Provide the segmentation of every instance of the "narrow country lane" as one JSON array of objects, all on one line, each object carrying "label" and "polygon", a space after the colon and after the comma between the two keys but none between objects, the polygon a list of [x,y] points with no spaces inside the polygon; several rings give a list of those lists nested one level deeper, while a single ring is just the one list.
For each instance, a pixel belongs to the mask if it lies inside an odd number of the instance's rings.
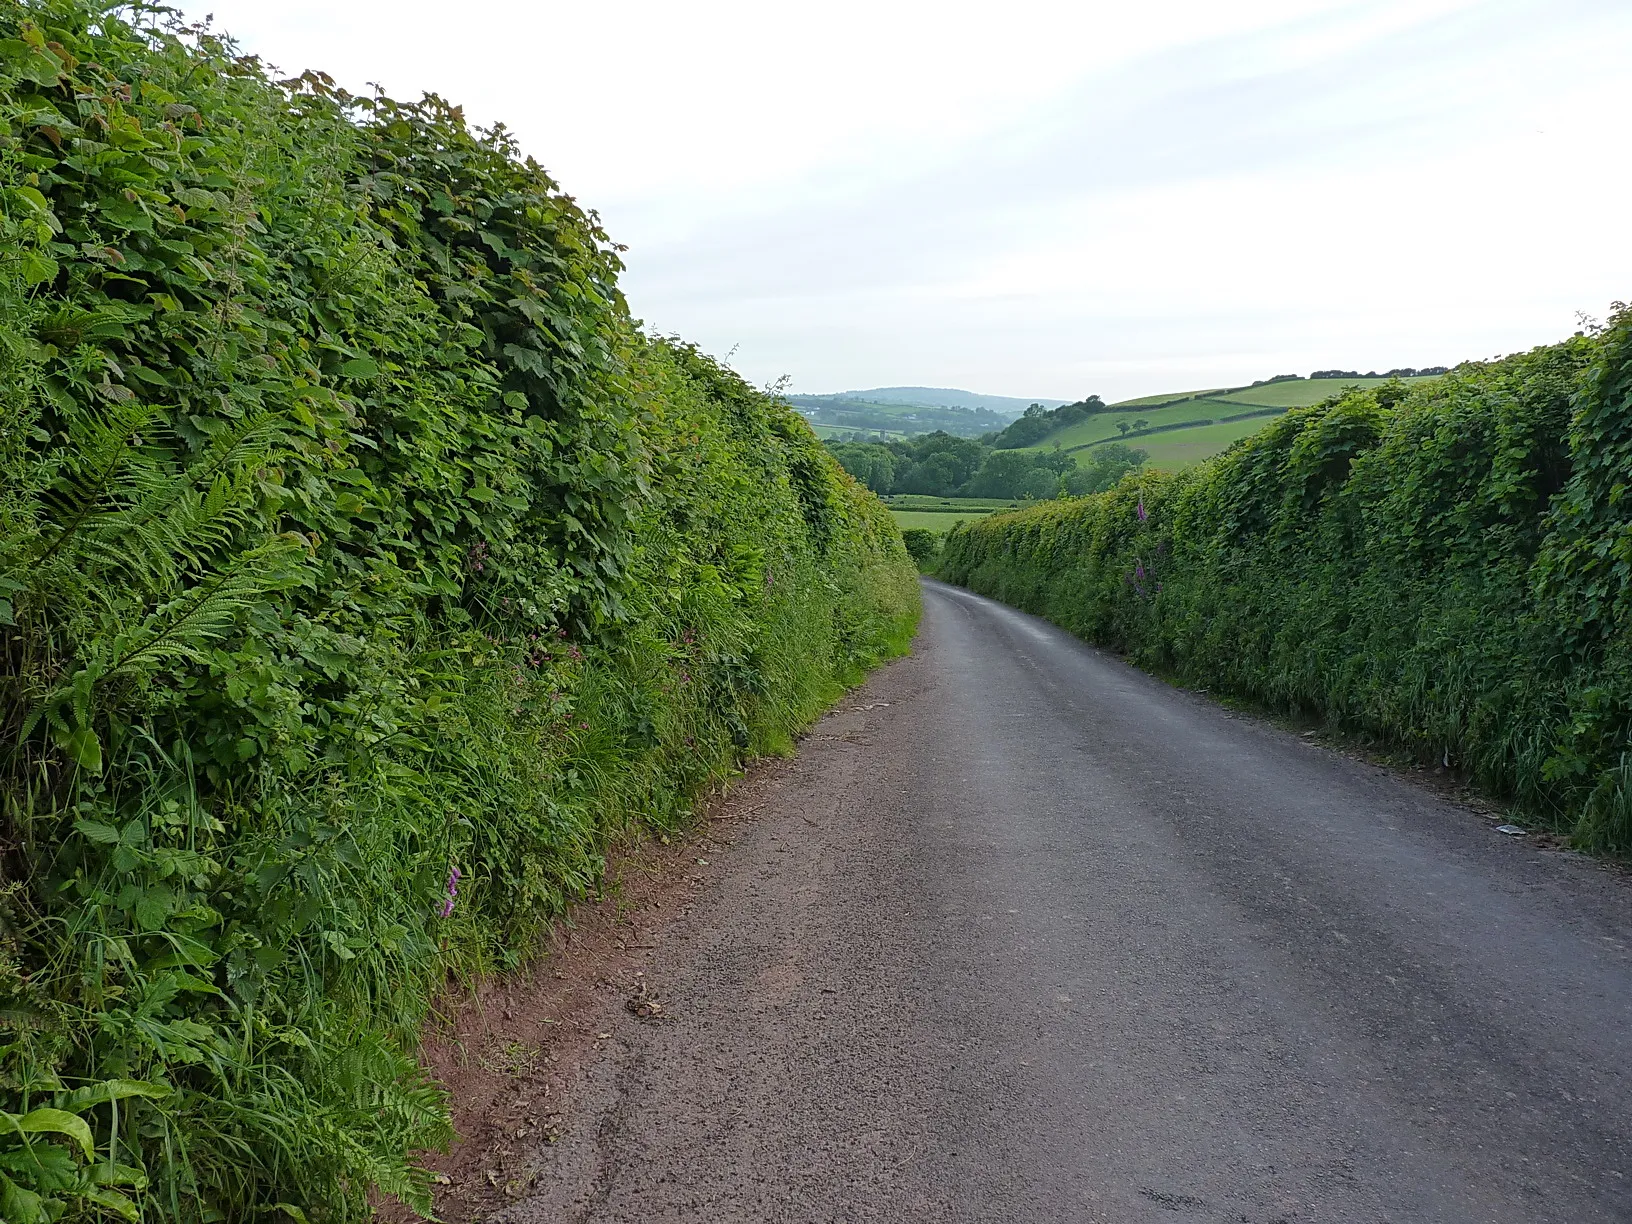
[{"label": "narrow country lane", "polygon": [[951,587],[929,582],[917,653],[886,669],[814,730],[736,843],[713,861],[706,899],[656,938],[647,974],[673,1020],[655,1024],[621,1013],[569,1102],[559,1143],[540,1149],[533,1193],[496,1218],[511,1221],[852,1221],[1565,1222],[1632,1221],[1632,882],[1599,865],[1495,834],[1487,821],[1393,776],[1159,682],[1037,620]]}]

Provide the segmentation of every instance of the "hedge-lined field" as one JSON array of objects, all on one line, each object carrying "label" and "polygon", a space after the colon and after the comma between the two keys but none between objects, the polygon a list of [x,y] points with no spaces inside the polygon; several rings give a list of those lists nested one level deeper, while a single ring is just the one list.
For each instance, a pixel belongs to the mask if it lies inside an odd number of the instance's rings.
[{"label": "hedge-lined field", "polygon": [[474,133],[449,104],[348,98],[319,75],[276,84],[230,46],[87,0],[0,5],[0,406],[0,855],[0,1218],[12,1223],[116,1217],[174,1221],[360,1218],[374,1192],[428,1204],[411,1152],[447,1138],[444,1094],[417,1070],[416,1033],[439,989],[525,959],[539,927],[598,881],[607,836],[635,822],[681,822],[697,790],[748,755],[777,750],[863,669],[904,648],[918,610],[915,573],[887,511],[841,471],[798,416],[687,346],[639,334],[617,289],[617,248],[502,132]]},{"label": "hedge-lined field", "polygon": [[1135,473],[1110,492],[983,519],[948,534],[939,570],[945,578],[1044,616],[1080,636],[1128,652],[1140,663],[1272,706],[1310,712],[1452,764],[1595,851],[1632,853],[1632,313],[1623,308],[1605,330],[1504,360],[1464,366],[1430,382],[1384,384],[1293,411],[1213,460],[1181,473]]}]

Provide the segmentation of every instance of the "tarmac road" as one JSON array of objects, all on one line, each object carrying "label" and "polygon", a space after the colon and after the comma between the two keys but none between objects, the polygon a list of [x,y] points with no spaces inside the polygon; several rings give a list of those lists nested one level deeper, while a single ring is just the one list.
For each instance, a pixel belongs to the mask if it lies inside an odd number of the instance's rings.
[{"label": "tarmac road", "polygon": [[925,623],[914,655],[885,669],[814,730],[735,844],[707,868],[718,875],[701,904],[660,936],[648,976],[672,1020],[654,1024],[626,1014],[574,1093],[560,1143],[539,1150],[536,1192],[497,1217],[507,1221],[850,1221],[1567,1222],[1632,1221],[1632,885],[1609,868],[1495,833],[1490,821],[1393,775],[1159,682],[1039,621],[955,588],[927,582]]}]

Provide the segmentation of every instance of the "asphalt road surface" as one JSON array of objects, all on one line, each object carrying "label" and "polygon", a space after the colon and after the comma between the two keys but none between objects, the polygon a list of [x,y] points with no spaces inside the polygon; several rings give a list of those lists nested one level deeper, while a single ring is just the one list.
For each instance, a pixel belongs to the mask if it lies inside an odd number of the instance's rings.
[{"label": "asphalt road surface", "polygon": [[930,582],[916,654],[887,668],[816,728],[715,871],[706,899],[661,938],[650,975],[673,1021],[648,1024],[626,1014],[575,1092],[561,1141],[541,1151],[535,1194],[507,1210],[505,1221],[828,1221],[1591,1222],[1632,1220],[1632,886],[1609,868],[1494,832],[1492,822],[1393,775],[1155,680],[1041,622],[957,589]]}]

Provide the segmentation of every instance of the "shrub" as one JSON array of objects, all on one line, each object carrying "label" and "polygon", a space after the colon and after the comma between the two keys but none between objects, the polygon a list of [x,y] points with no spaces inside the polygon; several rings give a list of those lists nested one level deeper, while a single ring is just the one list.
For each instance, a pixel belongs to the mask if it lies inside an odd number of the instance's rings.
[{"label": "shrub", "polygon": [[902,538],[907,551],[920,569],[926,569],[932,565],[940,550],[940,536],[935,532],[922,528],[910,528],[902,531]]},{"label": "shrub", "polygon": [[1047,617],[1086,638],[1124,650],[1145,665],[1274,707],[1305,711],[1463,768],[1485,786],[1600,851],[1632,853],[1632,501],[1623,496],[1632,463],[1632,316],[1623,308],[1604,332],[1488,364],[1467,364],[1433,382],[1343,392],[1315,408],[1294,410],[1215,459],[1179,474],[1135,473],[1106,493],[980,520],[949,533],[939,569],[945,577]]},{"label": "shrub", "polygon": [[0,896],[0,1106],[15,1123],[0,1141],[0,1216],[17,1222],[104,1211],[183,1221],[239,1219],[280,1204],[312,1218],[360,1218],[374,1189],[426,1208],[426,1185],[411,1152],[447,1139],[446,1100],[415,1063],[417,1031],[437,990],[527,958],[541,924],[598,881],[607,837],[632,822],[678,823],[698,789],[749,754],[776,750],[860,671],[904,647],[916,612],[916,578],[888,512],[838,468],[797,415],[686,345],[639,334],[618,292],[618,253],[595,223],[500,131],[472,132],[452,105],[346,96],[318,74],[276,84],[226,43],[88,0],[39,0],[0,8],[0,249],[0,710],[5,884]]}]

